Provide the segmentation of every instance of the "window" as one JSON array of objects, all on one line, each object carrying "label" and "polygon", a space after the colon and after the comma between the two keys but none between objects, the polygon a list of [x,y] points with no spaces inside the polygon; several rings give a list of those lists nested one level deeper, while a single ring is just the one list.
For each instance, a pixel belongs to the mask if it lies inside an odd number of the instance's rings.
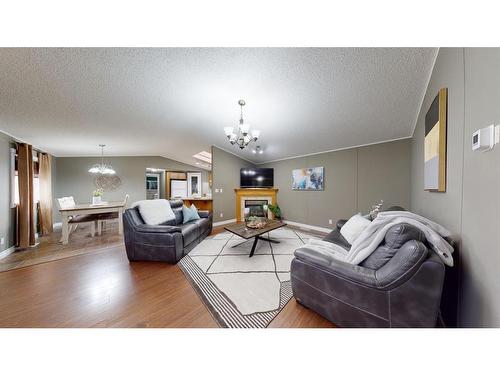
[{"label": "window", "polygon": [[10,148],[10,168],[11,186],[10,190],[11,196],[11,206],[12,208],[17,207],[15,206],[19,204],[19,196],[18,183],[16,167],[16,151],[14,148]]},{"label": "window", "polygon": [[18,205],[19,205],[19,186],[18,177],[17,172],[14,178],[14,196],[13,205],[14,207]]},{"label": "window", "polygon": [[40,176],[36,175],[33,180],[33,199],[35,204],[39,202],[40,198],[40,190],[39,177]]},{"label": "window", "polygon": [[[15,149],[11,149],[11,207],[16,207],[19,203],[19,184],[17,168],[17,157]],[[33,156],[34,166],[33,191],[33,196],[34,204],[38,203],[40,199],[40,187],[38,171],[38,158]]]}]

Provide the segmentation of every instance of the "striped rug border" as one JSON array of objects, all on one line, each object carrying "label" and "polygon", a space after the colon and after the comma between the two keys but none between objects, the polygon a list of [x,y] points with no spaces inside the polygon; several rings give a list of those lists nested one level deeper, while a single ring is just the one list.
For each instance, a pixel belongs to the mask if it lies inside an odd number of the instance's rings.
[{"label": "striped rug border", "polygon": [[266,328],[276,316],[284,307],[292,297],[291,281],[287,281],[281,282],[280,293],[280,307],[273,311],[244,315],[240,313],[228,297],[216,287],[214,283],[209,279],[192,259],[188,254],[178,263],[181,269],[191,282],[197,292],[200,296],[214,318],[221,327],[228,328]]}]

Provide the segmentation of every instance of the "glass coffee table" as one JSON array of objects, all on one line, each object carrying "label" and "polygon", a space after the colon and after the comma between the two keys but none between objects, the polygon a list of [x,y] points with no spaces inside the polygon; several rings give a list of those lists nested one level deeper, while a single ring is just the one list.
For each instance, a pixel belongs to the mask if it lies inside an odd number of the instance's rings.
[{"label": "glass coffee table", "polygon": [[[267,224],[263,228],[255,229],[247,227],[245,223],[237,223],[228,225],[224,227],[224,229],[246,240],[254,238],[254,241],[249,257],[252,257],[254,254],[258,240],[261,240],[273,243],[278,243],[280,242],[272,238],[260,237],[264,234],[272,231],[279,228],[286,226],[286,224],[280,221],[276,220],[268,220]],[[246,242],[239,243],[231,247],[236,247]]]}]

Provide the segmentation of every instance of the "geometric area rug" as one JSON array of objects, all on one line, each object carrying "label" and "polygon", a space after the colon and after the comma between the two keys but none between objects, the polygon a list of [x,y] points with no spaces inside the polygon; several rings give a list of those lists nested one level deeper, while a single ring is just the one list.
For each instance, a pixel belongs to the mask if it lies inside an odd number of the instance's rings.
[{"label": "geometric area rug", "polygon": [[208,237],[198,245],[178,263],[180,267],[202,299],[214,318],[221,327],[238,328],[266,328],[292,297],[290,278],[290,267],[294,251],[308,241],[309,238],[316,238],[311,234],[287,228],[280,228],[264,235],[281,241],[277,244],[259,240],[253,258],[248,258],[254,239],[246,240],[227,232]]}]

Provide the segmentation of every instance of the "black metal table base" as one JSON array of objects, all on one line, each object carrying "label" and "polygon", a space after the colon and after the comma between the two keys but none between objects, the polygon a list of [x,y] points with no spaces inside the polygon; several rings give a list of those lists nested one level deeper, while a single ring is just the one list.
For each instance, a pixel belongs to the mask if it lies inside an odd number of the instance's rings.
[{"label": "black metal table base", "polygon": [[[258,240],[261,240],[266,241],[272,243],[280,243],[280,241],[270,238],[263,237],[259,236],[255,236],[254,239],[254,241],[249,257],[252,257],[254,254]],[[248,241],[244,241],[242,242],[232,246],[232,248],[237,247]]]}]

